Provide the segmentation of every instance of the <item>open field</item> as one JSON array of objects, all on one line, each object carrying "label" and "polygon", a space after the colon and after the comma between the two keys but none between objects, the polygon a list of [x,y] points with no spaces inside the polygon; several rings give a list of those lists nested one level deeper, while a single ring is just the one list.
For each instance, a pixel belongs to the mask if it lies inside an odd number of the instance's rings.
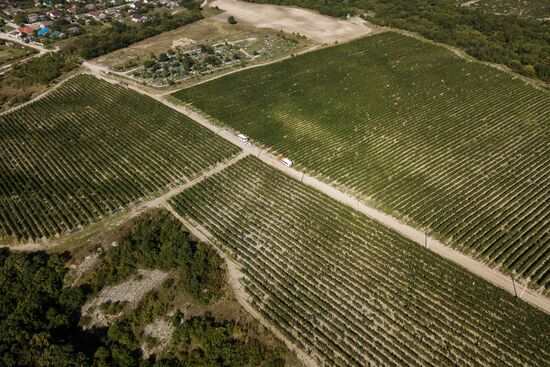
[{"label": "open field", "polygon": [[288,337],[319,360],[332,365],[418,365],[508,365],[539,366],[550,357],[550,320],[545,314],[515,299],[510,295],[420,247],[366,217],[269,167],[255,158],[249,157],[183,193],[172,201],[174,209],[208,233],[241,265],[246,277],[245,284],[256,308]]},{"label": "open field", "polygon": [[396,33],[384,33],[339,46],[324,49],[268,66],[248,70],[177,92],[174,96],[204,111],[214,118],[249,136],[254,140],[293,160],[298,167],[350,192],[365,201],[429,233],[443,242],[506,271],[511,271],[539,288],[550,285],[550,269],[548,179],[550,92],[534,88],[495,69],[461,59],[447,50]]},{"label": "open field", "polygon": [[0,45],[0,67],[2,67],[4,63],[23,58],[37,52],[31,48],[14,43],[15,44],[9,45],[4,44]]},{"label": "open field", "polygon": [[283,31],[289,33],[298,33],[304,35],[310,39],[322,43],[330,43],[347,41],[368,34],[371,30],[363,20],[356,18],[352,20],[342,20],[322,15],[312,11],[298,8],[249,3],[248,2],[233,0],[215,0],[210,2],[210,7],[218,7],[225,12],[214,17],[226,22],[228,16],[232,15],[236,18],[238,22],[247,25],[251,25],[260,28],[269,28]]},{"label": "open field", "polygon": [[31,104],[0,117],[0,169],[2,176],[0,183],[0,221],[1,235],[27,239],[53,236],[96,221],[126,206],[140,201],[147,196],[187,182],[218,162],[238,153],[239,149],[180,114],[150,98],[89,76],[78,76],[69,80],[48,95]]},{"label": "open field", "polygon": [[[280,38],[284,36],[287,41],[284,47],[274,47],[269,49],[269,54],[258,58],[257,62],[262,62],[283,57],[304,50],[314,44],[309,40],[288,34],[284,34],[268,29],[260,29],[240,24],[232,25],[228,24],[226,20],[221,21],[210,17],[142,41],[123,49],[118,50],[93,60],[94,63],[116,70],[133,70],[140,67],[154,55],[169,52],[175,48],[194,49],[203,44],[210,45],[222,42],[233,42],[245,40],[255,40],[256,48],[262,47],[264,39]],[[197,76],[193,81],[200,80]]]}]

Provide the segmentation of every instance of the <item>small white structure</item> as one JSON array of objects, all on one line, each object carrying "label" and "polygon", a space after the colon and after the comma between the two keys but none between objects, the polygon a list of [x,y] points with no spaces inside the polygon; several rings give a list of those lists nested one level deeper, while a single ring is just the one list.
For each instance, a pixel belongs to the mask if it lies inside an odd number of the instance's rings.
[{"label": "small white structure", "polygon": [[242,134],[238,134],[238,137],[241,141],[246,142],[248,141],[248,137],[246,135]]},{"label": "small white structure", "polygon": [[293,162],[287,158],[284,158],[282,161],[283,165],[288,166],[286,167],[291,167],[293,164]]}]

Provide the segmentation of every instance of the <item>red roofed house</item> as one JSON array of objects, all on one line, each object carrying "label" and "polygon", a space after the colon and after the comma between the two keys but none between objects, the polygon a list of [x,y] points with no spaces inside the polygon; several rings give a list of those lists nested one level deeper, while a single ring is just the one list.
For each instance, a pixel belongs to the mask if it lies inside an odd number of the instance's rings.
[{"label": "red roofed house", "polygon": [[31,27],[27,26],[23,27],[22,27],[18,29],[18,31],[20,34],[23,33],[27,34],[31,34],[33,33],[33,29]]}]

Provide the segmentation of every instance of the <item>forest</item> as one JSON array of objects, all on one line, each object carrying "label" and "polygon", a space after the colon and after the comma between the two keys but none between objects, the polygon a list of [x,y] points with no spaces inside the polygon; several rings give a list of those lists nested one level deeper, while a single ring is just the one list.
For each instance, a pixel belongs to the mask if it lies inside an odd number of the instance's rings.
[{"label": "forest", "polygon": [[[105,366],[160,366],[175,365],[198,366],[285,366],[280,349],[268,346],[254,338],[239,338],[234,335],[247,335],[248,325],[229,320],[219,320],[207,313],[186,318],[178,308],[172,315],[174,330],[170,345],[162,355],[143,358],[140,345],[145,325],[166,314],[172,307],[175,294],[184,292],[201,304],[208,305],[217,301],[225,291],[224,271],[221,259],[209,245],[192,240],[182,226],[165,210],[146,213],[134,220],[128,233],[124,234],[118,245],[102,253],[100,263],[86,281],[72,286],[66,285],[67,263],[72,256],[69,252],[57,253],[35,252],[31,253],[15,252],[0,247],[0,366],[30,365],[35,366],[65,366],[82,365]],[[107,327],[82,329],[82,325],[86,323],[80,311],[85,302],[106,286],[117,283],[134,273],[138,267],[161,269],[174,273],[176,277],[167,279],[159,288],[147,293],[135,308],[127,312]]]}]

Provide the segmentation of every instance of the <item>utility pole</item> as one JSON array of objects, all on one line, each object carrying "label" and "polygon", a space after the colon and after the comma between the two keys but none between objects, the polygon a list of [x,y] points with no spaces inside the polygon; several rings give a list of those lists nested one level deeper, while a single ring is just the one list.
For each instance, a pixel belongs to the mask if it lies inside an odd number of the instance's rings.
[{"label": "utility pole", "polygon": [[303,182],[303,177],[304,179],[305,172],[302,172],[302,174],[300,182]]},{"label": "utility pole", "polygon": [[258,154],[257,156],[259,159],[260,154],[262,153],[262,149],[260,149]]},{"label": "utility pole", "polygon": [[360,199],[356,198],[356,211],[358,211],[358,208],[359,200]]},{"label": "utility pole", "polygon": [[428,247],[428,237],[426,233],[425,234],[425,238],[424,245],[427,249]]},{"label": "utility pole", "polygon": [[515,297],[517,298],[518,297],[516,288],[515,281],[513,277],[511,277],[513,285]]}]

